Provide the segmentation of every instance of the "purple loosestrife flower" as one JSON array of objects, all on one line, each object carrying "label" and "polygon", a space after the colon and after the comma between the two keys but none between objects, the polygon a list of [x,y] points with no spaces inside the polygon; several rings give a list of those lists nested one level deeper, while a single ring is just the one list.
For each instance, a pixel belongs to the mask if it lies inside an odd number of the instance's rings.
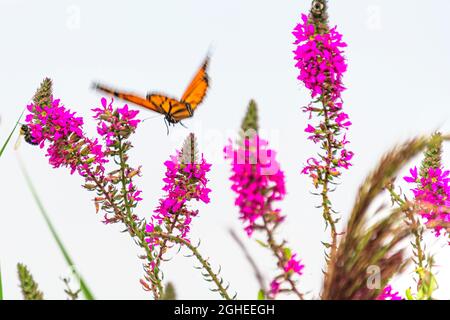
[{"label": "purple loosestrife flower", "polygon": [[[195,137],[192,133],[186,140],[181,151],[177,152],[171,159],[165,162],[166,170],[165,177],[163,180],[165,184],[162,190],[166,192],[166,195],[160,199],[159,204],[152,217],[152,221],[147,225],[147,232],[164,231],[168,234],[181,238],[189,242],[189,234],[192,218],[198,216],[198,210],[193,210],[188,207],[188,203],[193,200],[202,202],[206,204],[210,202],[209,194],[212,190],[207,187],[208,180],[205,175],[210,171],[211,164],[207,163],[203,156],[198,160]],[[161,246],[156,259],[161,259],[168,242],[163,242],[158,238],[149,237],[146,240],[153,251],[157,246]]]},{"label": "purple loosestrife flower", "polygon": [[333,101],[340,99],[341,93],[345,88],[342,83],[342,78],[343,74],[347,69],[347,65],[341,49],[348,45],[342,41],[342,35],[336,31],[336,27],[323,34],[317,33],[314,24],[310,22],[308,16],[302,14],[301,18],[302,20],[295,28],[293,33],[296,38],[295,44],[298,45],[295,51],[296,66],[300,71],[298,79],[304,83],[306,88],[310,89],[312,98],[325,94],[330,95]]},{"label": "purple loosestrife flower", "polygon": [[277,275],[271,282],[269,291],[267,293],[267,297],[271,299],[275,299],[280,292],[284,291],[293,292],[297,294],[299,298],[303,298],[303,296],[295,287],[295,283],[292,276],[299,276],[303,275],[303,270],[305,266],[300,262],[302,261],[296,258],[297,254],[291,254],[291,250],[287,247],[283,247],[283,252],[279,261],[279,266],[282,272]]},{"label": "purple loosestrife flower", "polygon": [[273,280],[270,284],[270,288],[268,294],[269,298],[274,299],[280,292],[281,288],[281,284],[279,281],[275,280]]},{"label": "purple loosestrife flower", "polygon": [[[140,193],[132,182],[133,177],[140,174],[140,170],[131,168],[125,163],[127,159],[126,153],[131,147],[130,143],[124,141],[134,132],[139,121],[135,117],[139,111],[129,111],[127,105],[121,108],[113,109],[112,102],[108,104],[105,98],[101,99],[102,107],[94,109],[94,119],[98,120],[97,130],[108,146],[104,148],[98,139],[92,139],[86,136],[83,131],[83,117],[77,117],[75,112],[70,111],[57,100],[50,98],[49,102],[44,105],[29,104],[27,108],[30,113],[25,118],[34,142],[39,144],[42,149],[47,145],[47,156],[51,165],[55,168],[64,167],[70,168],[72,175],[75,171],[85,178],[85,188],[89,190],[96,190],[98,195],[95,199],[97,211],[101,208],[106,211],[105,222],[112,222],[123,221],[127,208],[134,208],[141,199]],[[118,157],[123,163],[123,167],[110,173],[105,172],[105,165],[110,157]],[[120,204],[114,201],[112,194],[121,193],[125,198],[127,203]],[[121,181],[127,185],[117,192],[116,184]],[[114,218],[108,218],[107,213],[114,213]]]},{"label": "purple loosestrife flower", "polygon": [[[343,73],[348,69],[341,49],[347,46],[342,40],[342,35],[336,31],[336,27],[323,34],[316,32],[316,28],[312,20],[303,14],[301,18],[302,22],[297,25],[293,33],[296,38],[295,60],[297,60],[296,66],[300,71],[298,78],[304,83],[305,87],[311,90],[311,97],[317,99],[303,110],[309,113],[309,119],[312,119],[312,114],[316,114],[321,120],[316,125],[309,123],[304,131],[310,134],[308,138],[315,143],[320,143],[322,148],[329,154],[317,157],[303,169],[302,173],[310,175],[314,181],[321,181],[325,179],[325,175],[334,176],[340,175],[341,169],[348,169],[354,153],[345,149],[348,142],[345,137],[341,139],[338,138],[343,130],[347,130],[352,124],[347,113],[342,110],[342,103],[341,94],[345,89],[342,83]],[[321,102],[322,107],[315,106]]]},{"label": "purple loosestrife flower", "polygon": [[193,200],[200,201],[206,204],[210,202],[209,195],[210,189],[206,187],[207,180],[206,173],[209,172],[211,165],[207,163],[203,157],[199,164],[184,164],[179,161],[179,155],[164,163],[167,169],[166,174],[166,178],[163,179],[166,184],[162,189],[167,192],[165,197],[160,199],[160,203],[153,216],[154,221],[159,225],[167,223],[171,224],[177,215],[178,217],[175,228],[179,231],[179,236],[185,240],[189,240],[187,236],[190,229],[190,225],[192,218],[198,215],[198,210],[189,209],[186,205],[189,201]]},{"label": "purple loosestrife flower", "polygon": [[427,174],[421,177],[418,174],[417,166],[410,170],[410,176],[404,177],[404,180],[415,185],[415,187],[411,189],[414,195],[416,202],[419,207],[419,214],[426,220],[426,224],[434,229],[436,236],[439,236],[444,228],[444,226],[450,224],[450,171],[439,168],[429,168]]},{"label": "purple loosestrife flower", "polygon": [[186,139],[181,150],[164,163],[166,170],[164,181],[164,185],[162,189],[165,193],[164,197],[160,199],[159,205],[154,212],[150,222],[146,224],[145,242],[151,253],[151,260],[146,269],[147,276],[141,282],[144,289],[153,291],[156,298],[167,298],[168,288],[164,289],[162,285],[163,274],[161,268],[161,262],[169,260],[164,256],[172,246],[179,245],[189,249],[201,265],[202,273],[205,280],[216,285],[217,290],[224,299],[232,299],[227,292],[228,286],[224,286],[224,281],[219,275],[220,271],[215,273],[212,269],[208,259],[204,259],[197,250],[198,246],[192,245],[189,235],[192,219],[198,215],[200,211],[191,209],[188,204],[193,201],[206,203],[210,202],[209,194],[212,190],[207,187],[208,181],[207,174],[212,166],[206,161],[203,156],[199,157],[195,135],[191,132]]},{"label": "purple loosestrife flower", "polygon": [[399,294],[399,293],[393,290],[390,284],[389,286],[386,286],[377,298],[377,300],[404,300]]},{"label": "purple loosestrife flower", "polygon": [[[97,195],[94,201],[97,212],[101,209],[105,214],[105,223],[123,223],[130,235],[135,241],[146,253],[142,258],[146,261],[143,266],[147,270],[152,263],[153,257],[145,239],[145,222],[137,217],[134,213],[134,209],[142,199],[141,194],[133,181],[134,176],[140,176],[140,167],[132,168],[128,162],[128,151],[133,147],[128,139],[135,131],[140,120],[136,119],[138,111],[130,110],[127,105],[120,108],[114,108],[112,99],[108,105],[106,98],[101,98],[101,107],[93,109],[95,118],[98,122],[97,131],[106,145],[106,148],[96,139],[90,139],[83,133],[83,119],[60,104],[59,100],[47,99],[45,94],[41,94],[36,98],[46,103],[41,105],[34,103],[28,106],[29,113],[26,117],[27,124],[33,143],[38,143],[42,149],[47,145],[47,154],[50,163],[55,167],[69,167],[72,173],[77,172],[85,179],[84,187],[91,191],[95,191]],[[111,172],[105,172],[105,165],[111,157],[114,160],[110,162],[119,167]],[[46,79],[44,83],[47,89],[51,85],[51,81]],[[155,292],[155,298],[159,294]]]},{"label": "purple loosestrife flower", "polygon": [[[142,199],[141,195],[142,193],[133,182],[133,177],[141,175],[140,167],[134,168],[129,165],[127,152],[132,148],[131,143],[127,140],[135,131],[140,120],[136,118],[139,111],[129,109],[127,104],[120,108],[113,108],[113,99],[108,103],[106,99],[101,98],[101,107],[91,109],[94,113],[93,118],[97,120],[97,132],[105,142],[106,146],[105,154],[109,157],[113,157],[116,163],[120,164],[120,169],[110,172],[104,179],[106,183],[111,184],[107,187],[112,191],[119,182],[121,185],[119,193],[125,201],[116,205],[121,213],[119,215],[116,208],[113,216],[108,216],[108,210],[105,216],[105,223],[113,223],[121,221],[125,218],[135,221],[139,219],[131,212]],[[108,199],[99,196],[96,200],[101,203]]]},{"label": "purple loosestrife flower", "polygon": [[432,137],[425,153],[425,156],[420,171],[415,167],[410,170],[410,176],[405,176],[404,180],[413,185],[412,191],[414,195],[416,205],[418,206],[418,212],[421,217],[425,219],[427,228],[434,230],[436,236],[441,235],[442,230],[448,235],[450,228],[450,171],[444,169],[441,163],[442,143],[442,137],[440,133],[436,133]]},{"label": "purple loosestrife flower", "polygon": [[347,69],[347,64],[342,51],[347,45],[342,39],[342,35],[338,32],[336,27],[330,29],[328,25],[327,2],[323,0],[317,0],[313,2],[309,16],[302,14],[300,23],[294,29],[293,34],[296,38],[294,43],[296,47],[294,51],[295,66],[299,71],[298,78],[309,91],[313,101],[303,108],[304,112],[309,114],[309,123],[304,131],[308,134],[308,139],[319,145],[322,151],[316,156],[308,159],[301,173],[308,175],[312,180],[314,187],[320,191],[322,213],[327,227],[330,226],[331,243],[325,243],[326,247],[330,249],[327,259],[327,263],[333,259],[337,249],[338,233],[336,226],[337,220],[334,216],[334,211],[329,196],[331,191],[330,184],[335,184],[335,178],[341,175],[343,171],[349,168],[354,154],[347,149],[348,140],[345,133],[352,124],[347,113],[343,111],[343,101],[341,96],[345,88],[343,84],[343,75]]},{"label": "purple loosestrife flower", "polygon": [[98,120],[97,132],[104,138],[107,146],[111,146],[116,142],[118,137],[117,133],[119,132],[128,134],[133,133],[140,121],[141,120],[135,119],[139,111],[135,110],[129,110],[127,103],[121,108],[113,109],[113,99],[108,105],[106,99],[102,97],[101,101],[102,107],[91,110],[95,112],[94,119]]},{"label": "purple loosestrife flower", "polygon": [[55,169],[62,166],[70,168],[72,174],[76,171],[83,177],[90,174],[98,177],[102,177],[104,173],[104,164],[108,162],[100,144],[97,139],[93,140],[85,136],[83,132],[83,118],[75,116],[75,112],[71,112],[60,104],[60,99],[54,101],[52,97],[48,106],[42,106],[31,104],[26,107],[30,113],[25,118],[34,142],[38,143],[42,149],[48,144],[46,156],[49,158],[49,162]]},{"label": "purple loosestrife flower", "polygon": [[284,270],[286,273],[291,272],[297,273],[298,275],[302,275],[302,270],[304,269],[304,265],[302,264],[301,264],[300,260],[296,259],[295,260],[296,254],[293,254],[290,258],[286,263],[284,267]]},{"label": "purple loosestrife flower", "polygon": [[283,200],[286,193],[284,173],[279,168],[279,163],[275,160],[276,152],[268,147],[268,142],[255,135],[253,138],[244,140],[244,147],[239,146],[235,147],[231,143],[224,149],[225,153],[225,158],[232,160],[232,168],[233,174],[230,179],[233,183],[232,190],[238,194],[235,203],[240,209],[240,218],[244,223],[247,234],[251,236],[258,224],[263,224],[263,218],[266,214],[268,219],[275,223],[281,222],[284,218],[278,208],[273,208],[273,202]]},{"label": "purple loosestrife flower", "polygon": [[286,194],[285,177],[276,158],[276,152],[270,148],[268,142],[258,135],[258,120],[256,103],[252,100],[249,105],[241,127],[241,139],[234,145],[231,141],[224,149],[224,158],[231,161],[232,175],[229,179],[233,182],[231,188],[236,194],[235,206],[239,207],[240,219],[244,225],[244,229],[250,238],[257,232],[264,234],[267,239],[267,243],[260,242],[274,254],[279,272],[270,283],[270,289],[264,293],[267,298],[274,299],[281,292],[296,294],[298,298],[303,299],[303,294],[298,290],[294,276],[300,276],[304,267],[296,257],[286,245],[286,241],[277,242],[275,231],[285,219],[280,209],[275,207],[275,202],[283,200]]}]

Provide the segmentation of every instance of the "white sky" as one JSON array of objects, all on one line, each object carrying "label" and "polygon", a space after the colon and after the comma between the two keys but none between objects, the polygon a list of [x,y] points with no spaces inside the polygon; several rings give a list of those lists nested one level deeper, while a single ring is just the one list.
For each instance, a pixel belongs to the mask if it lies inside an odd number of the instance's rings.
[{"label": "white sky", "polygon": [[[288,194],[281,206],[289,221],[281,231],[307,266],[300,285],[304,291],[311,291],[317,296],[322,276],[323,248],[320,242],[327,237],[316,197],[309,194],[312,189],[308,178],[299,174],[302,163],[317,150],[306,139],[304,132],[306,117],[299,109],[308,102],[308,93],[296,80],[291,32],[302,12],[307,12],[311,1],[230,0],[226,1],[186,0],[154,1],[92,1],[38,1],[0,0],[0,86],[2,92],[0,141],[4,141],[21,111],[45,76],[54,79],[54,95],[85,118],[91,115],[89,109],[99,103],[100,95],[89,88],[93,80],[143,93],[154,90],[179,96],[208,51],[212,53],[210,70],[211,90],[192,120],[186,121],[189,130],[179,126],[168,137],[162,119],[151,119],[142,124],[134,137],[133,164],[143,164],[144,176],[136,181],[144,192],[144,199],[138,211],[141,217],[150,217],[162,192],[163,163],[191,130],[199,136],[199,146],[213,165],[211,174],[212,204],[200,207],[201,215],[194,223],[192,239],[202,239],[201,252],[210,257],[214,266],[221,265],[224,277],[241,298],[255,299],[258,289],[249,266],[227,232],[231,226],[244,238],[229,181],[229,165],[222,160],[222,149],[229,136],[238,129],[249,98],[255,98],[259,105],[262,132],[279,152],[280,162],[286,173]],[[350,67],[345,77],[345,108],[354,123],[349,134],[355,156],[354,165],[332,197],[334,206],[345,218],[352,205],[358,185],[388,147],[415,134],[429,132],[437,128],[449,133],[450,69],[450,46],[448,40],[450,2],[443,0],[423,1],[413,0],[330,0],[330,18],[349,44],[346,53]],[[43,152],[23,143],[20,153],[25,160],[40,195],[65,244],[98,299],[148,299],[138,282],[142,271],[136,248],[128,236],[121,233],[118,226],[104,226],[91,201],[93,195],[80,188],[81,180],[62,169],[54,170],[48,165]],[[67,272],[67,267],[33,201],[18,167],[16,156],[11,146],[1,159],[1,213],[0,254],[5,298],[20,298],[15,266],[20,261],[27,264],[48,298],[64,298],[63,285],[59,278]],[[209,291],[199,272],[193,268],[195,261],[179,255],[165,267],[166,279],[174,280],[179,298],[212,299],[219,296]],[[432,237],[428,247],[437,254],[440,288],[437,297],[449,298],[450,289],[444,287],[450,278],[450,251],[444,240],[436,242]],[[247,244],[270,280],[275,265],[269,253],[248,239]],[[401,290],[414,285],[408,273],[394,285]],[[87,131],[93,133],[94,123],[88,120]],[[142,111],[141,118],[153,115],[149,112]]]}]

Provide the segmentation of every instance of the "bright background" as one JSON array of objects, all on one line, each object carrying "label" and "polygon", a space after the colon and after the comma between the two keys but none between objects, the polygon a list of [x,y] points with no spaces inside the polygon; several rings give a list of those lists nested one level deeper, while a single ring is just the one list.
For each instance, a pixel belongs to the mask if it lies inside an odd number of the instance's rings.
[{"label": "bright background", "polygon": [[[145,197],[137,212],[142,217],[150,217],[162,192],[163,163],[180,145],[182,138],[192,130],[198,135],[200,148],[213,166],[209,179],[213,191],[211,205],[199,207],[201,215],[194,223],[192,238],[202,240],[200,251],[211,258],[213,266],[222,265],[222,276],[231,283],[231,292],[237,291],[239,298],[255,299],[258,288],[251,269],[227,230],[232,227],[244,239],[269,280],[276,266],[269,252],[244,237],[228,179],[230,167],[222,158],[222,147],[238,128],[250,97],[259,103],[261,132],[279,152],[280,161],[287,177],[288,196],[280,205],[289,220],[280,231],[307,266],[299,287],[317,297],[321,284],[324,250],[320,242],[327,237],[320,211],[314,208],[320,200],[309,193],[312,189],[309,179],[298,174],[304,161],[317,150],[305,137],[306,115],[299,109],[308,102],[308,93],[296,80],[291,31],[300,18],[300,13],[309,11],[310,1],[230,0],[226,1],[188,0],[152,1],[102,1],[34,1],[0,0],[0,70],[1,106],[0,141],[4,141],[21,111],[30,100],[42,79],[47,75],[54,80],[54,95],[85,118],[91,116],[90,109],[99,103],[100,95],[89,88],[93,80],[143,93],[154,90],[179,96],[209,50],[212,56],[210,68],[211,86],[208,97],[191,120],[185,122],[189,129],[178,126],[167,136],[162,118],[148,120],[142,124],[133,138],[134,148],[131,158],[134,164],[143,166],[143,177],[136,180]],[[345,108],[354,123],[349,134],[355,156],[354,165],[332,197],[334,206],[345,218],[353,203],[358,185],[388,147],[418,133],[426,133],[438,128],[449,133],[450,69],[449,18],[450,2],[443,0],[424,1],[398,0],[348,0],[330,2],[330,22],[337,25],[349,45],[346,52],[350,68],[345,76]],[[80,187],[82,180],[63,169],[55,170],[49,166],[42,150],[23,144],[19,152],[25,161],[40,195],[65,244],[98,299],[149,299],[149,294],[141,290],[138,280],[143,274],[136,247],[119,226],[104,226],[94,211],[93,195]],[[21,298],[16,275],[16,262],[23,262],[28,265],[47,298],[64,299],[62,277],[68,270],[27,188],[11,144],[1,159],[0,188],[1,212],[0,253],[5,299]],[[195,261],[180,254],[165,266],[166,280],[174,280],[179,298],[216,299],[218,295],[209,291],[199,272],[193,268]],[[431,235],[428,248],[437,254],[439,289],[437,297],[449,298],[450,251],[445,241],[436,241]],[[401,291],[413,285],[411,271],[393,285]],[[94,123],[87,118],[87,132],[93,134]],[[141,118],[153,116],[150,112],[142,111]]]}]

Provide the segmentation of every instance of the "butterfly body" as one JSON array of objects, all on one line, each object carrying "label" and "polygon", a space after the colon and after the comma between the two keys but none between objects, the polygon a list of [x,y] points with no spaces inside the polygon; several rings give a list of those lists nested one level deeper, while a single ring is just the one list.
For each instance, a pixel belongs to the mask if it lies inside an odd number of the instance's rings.
[{"label": "butterfly body", "polygon": [[170,124],[176,124],[185,119],[193,116],[193,110],[190,103],[182,100],[178,101],[177,99],[168,97],[164,95],[160,94],[148,94],[146,97],[147,100],[151,102],[158,107],[159,111],[158,112],[165,115],[166,121]]},{"label": "butterfly body", "polygon": [[192,117],[199,104],[201,104],[207,92],[209,85],[209,79],[207,73],[207,68],[209,60],[209,57],[207,57],[180,99],[173,98],[163,94],[155,93],[148,93],[145,98],[142,97],[136,94],[113,89],[100,84],[95,84],[94,87],[98,90],[108,93],[119,98],[135,104],[146,109],[162,114],[168,124],[174,125],[185,119]]}]

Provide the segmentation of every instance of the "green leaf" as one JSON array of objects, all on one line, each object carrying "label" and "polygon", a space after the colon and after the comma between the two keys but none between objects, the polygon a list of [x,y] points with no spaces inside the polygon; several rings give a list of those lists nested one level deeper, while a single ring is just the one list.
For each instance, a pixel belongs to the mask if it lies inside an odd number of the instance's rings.
[{"label": "green leaf", "polygon": [[25,111],[25,109],[24,109],[17,120],[15,125],[7,138],[5,142],[0,150],[0,157],[1,157],[6,147],[10,141],[11,138],[16,129],[19,124],[20,120],[22,117]]},{"label": "green leaf", "polygon": [[426,293],[424,287],[422,287],[424,286],[420,287],[418,291],[416,297],[417,295],[417,300],[426,300]]},{"label": "green leaf", "polygon": [[408,288],[405,293],[406,295],[407,300],[415,300],[411,292],[411,288]]},{"label": "green leaf", "polygon": [[433,292],[438,288],[438,284],[436,279],[433,274],[429,271],[427,272],[423,272],[423,271],[419,273],[419,274],[421,278],[421,285],[419,288],[417,298],[419,300],[428,300],[432,299]]},{"label": "green leaf", "polygon": [[260,245],[265,248],[270,248],[268,247],[270,246],[263,241],[258,239],[254,240]]},{"label": "green leaf", "polygon": [[284,251],[284,255],[287,260],[288,260],[292,257],[292,253],[291,249],[286,247],[283,251]]},{"label": "green leaf", "polygon": [[324,245],[327,249],[331,248],[331,244],[326,242],[322,242],[321,240],[322,245]]},{"label": "green leaf", "polygon": [[438,287],[438,283],[434,275],[432,274],[431,273],[430,286],[430,291],[429,298],[431,298],[432,294]]},{"label": "green leaf", "polygon": [[50,219],[48,214],[45,209],[40,199],[29,175],[20,157],[18,157],[21,170],[26,180],[28,188],[31,192],[36,203],[53,237],[56,242],[58,247],[64,258],[69,267],[73,269],[74,272],[80,283],[80,288],[83,294],[87,300],[93,300],[95,299],[84,280],[75,268],[75,264],[68,253],[63,244]]},{"label": "green leaf", "polygon": [[265,294],[264,290],[260,289],[258,292],[257,300],[265,300]]},{"label": "green leaf", "polygon": [[3,291],[2,284],[1,269],[1,265],[0,268],[0,300],[3,300]]}]

